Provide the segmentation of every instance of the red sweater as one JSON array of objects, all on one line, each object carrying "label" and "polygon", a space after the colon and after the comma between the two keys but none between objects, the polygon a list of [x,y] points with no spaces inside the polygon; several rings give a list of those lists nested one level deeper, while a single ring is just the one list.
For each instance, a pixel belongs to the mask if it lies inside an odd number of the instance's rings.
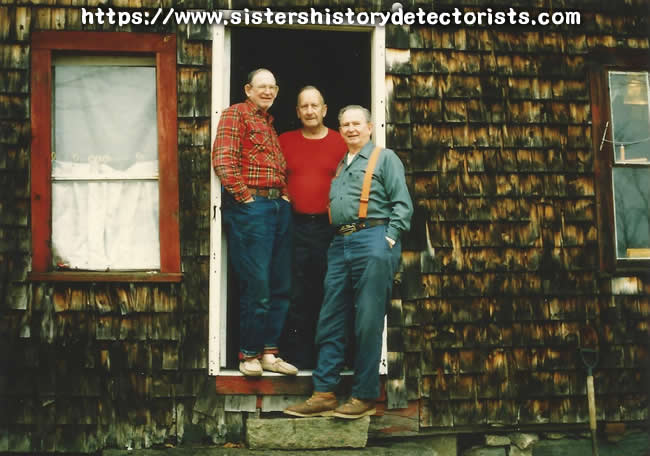
[{"label": "red sweater", "polygon": [[328,129],[328,133],[323,139],[308,139],[303,136],[301,130],[295,130],[284,133],[279,137],[281,148],[287,163],[287,170],[288,188],[294,210],[299,213],[312,214],[326,213],[329,200],[330,183],[334,176],[338,164],[347,150],[347,146],[338,132]]}]

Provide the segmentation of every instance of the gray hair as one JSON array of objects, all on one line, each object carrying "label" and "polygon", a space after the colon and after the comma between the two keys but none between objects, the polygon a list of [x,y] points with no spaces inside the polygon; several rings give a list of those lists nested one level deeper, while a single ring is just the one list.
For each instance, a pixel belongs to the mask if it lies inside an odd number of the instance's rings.
[{"label": "gray hair", "polygon": [[322,104],[325,105],[325,101],[323,96],[319,89],[316,87],[312,85],[306,85],[299,90],[297,97],[297,105],[299,105],[299,103],[300,95],[304,92],[308,90],[312,90],[316,91],[319,95]]},{"label": "gray hair", "polygon": [[271,71],[265,68],[257,68],[248,73],[247,78],[247,84],[252,84],[252,81],[255,75],[262,72],[269,72],[275,79],[275,77]]},{"label": "gray hair", "polygon": [[366,122],[370,123],[371,121],[371,115],[370,111],[366,108],[362,106],[358,105],[347,105],[340,110],[338,116],[338,120],[340,124],[341,119],[345,112],[349,111],[350,110],[358,110],[362,111],[365,117]]}]

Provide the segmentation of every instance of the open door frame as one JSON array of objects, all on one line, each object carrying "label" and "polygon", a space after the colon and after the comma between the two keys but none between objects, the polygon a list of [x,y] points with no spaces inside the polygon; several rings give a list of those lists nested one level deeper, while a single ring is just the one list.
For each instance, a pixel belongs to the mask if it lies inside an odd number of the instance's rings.
[{"label": "open door frame", "polygon": [[[210,375],[242,375],[237,371],[225,370],[226,362],[227,282],[227,248],[221,222],[221,185],[212,167],[210,167],[211,202],[210,207],[210,267],[209,290],[209,324],[208,369]],[[335,26],[331,27],[315,26],[288,26],[293,29],[339,31],[358,31],[371,33],[371,107],[373,130],[373,140],[376,145],[385,147],[386,125],[385,121],[386,111],[385,64],[386,59],[385,44],[385,29],[380,27],[350,26]],[[221,112],[230,105],[230,59],[231,45],[229,28],[222,25],[214,25],[212,36],[212,87],[211,144],[213,144]],[[381,360],[379,368],[381,374],[387,374],[386,322],[385,324]],[[300,374],[311,375],[311,371],[305,371]]]}]

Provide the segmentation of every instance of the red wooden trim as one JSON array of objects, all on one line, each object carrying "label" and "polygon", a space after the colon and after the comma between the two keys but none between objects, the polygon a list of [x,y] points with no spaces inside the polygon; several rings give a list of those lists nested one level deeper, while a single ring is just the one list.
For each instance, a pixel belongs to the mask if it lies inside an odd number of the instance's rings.
[{"label": "red wooden trim", "polygon": [[617,260],[615,240],[615,224],[614,201],[612,178],[612,171],[614,160],[614,151],[612,142],[606,142],[601,146],[603,135],[607,124],[607,133],[605,139],[612,141],[611,129],[613,125],[607,123],[611,120],[609,90],[607,75],[608,70],[643,71],[648,71],[650,66],[647,59],[647,51],[638,51],[617,52],[609,51],[597,51],[591,54],[591,58],[594,62],[589,74],[592,111],[592,145],[594,153],[594,167],[596,194],[597,222],[599,237],[599,262],[601,271],[612,273],[628,268],[636,269],[644,267],[644,261],[626,260]]},{"label": "red wooden trim", "polygon": [[154,272],[150,273],[144,272],[88,272],[68,271],[36,272],[28,273],[28,280],[36,282],[130,282],[157,283],[180,282],[183,277],[183,273],[162,273]]},{"label": "red wooden trim", "polygon": [[311,376],[299,376],[295,377],[281,376],[258,377],[232,376],[216,376],[216,394],[239,395],[310,395],[313,390],[312,380]]},{"label": "red wooden trim", "polygon": [[166,35],[143,33],[117,32],[95,32],[73,31],[41,31],[32,33],[32,49],[40,49],[101,52],[124,52],[128,53],[141,52],[146,52],[150,53],[175,51],[176,45],[176,39],[174,35]]},{"label": "red wooden trim", "polygon": [[51,250],[50,246],[51,226],[51,186],[50,182],[51,170],[51,106],[52,86],[51,63],[51,51],[42,49],[33,49],[31,57],[31,133],[32,137],[30,166],[31,172],[31,223],[32,245],[32,270],[38,272],[47,271],[51,263]]},{"label": "red wooden trim", "polygon": [[418,416],[419,412],[419,400],[412,400],[407,402],[407,407],[399,409],[387,409],[386,406],[387,404],[383,402],[378,402],[377,406],[378,415],[381,410],[381,415],[386,414],[403,417],[411,417]]},{"label": "red wooden trim", "polygon": [[[216,389],[216,394],[234,395],[311,395],[313,391],[313,384],[311,375],[293,377],[289,376],[266,376],[260,377],[230,376],[224,375],[215,377]],[[342,375],[338,390],[340,391],[350,391],[353,381],[353,375]],[[380,376],[380,396],[376,401],[381,402],[386,402],[385,383],[385,376]]]},{"label": "red wooden trim", "polygon": [[[32,33],[31,116],[32,128],[31,189],[33,272],[40,273],[47,272],[51,265],[51,249],[50,245],[51,229],[51,99],[52,93],[51,50],[62,50],[135,53],[139,52],[156,53],[159,166],[159,209],[161,272],[157,277],[163,281],[180,281],[179,193],[178,188],[176,58],[176,40],[174,35],[166,35],[120,32],[75,32],[43,31]],[[118,273],[113,276],[107,274],[107,281],[117,281],[131,277],[136,281],[154,281],[149,274],[147,280],[141,279],[129,273]],[[92,280],[76,276],[78,281],[102,281],[93,273]],[[61,273],[54,272],[46,280],[57,280]]]},{"label": "red wooden trim", "polygon": [[[376,416],[386,416],[419,419],[419,400],[407,401],[407,407],[400,409],[387,409],[387,404],[384,402],[377,402],[376,406],[377,410]],[[379,429],[379,432],[386,433],[392,433],[412,430],[411,428],[402,426],[393,426],[382,429]]]},{"label": "red wooden trim", "polygon": [[160,209],[159,214],[160,236],[160,272],[180,272],[179,202],[177,142],[177,97],[176,74],[176,55],[175,46],[172,51],[158,53],[156,59],[157,71],[158,128]]},{"label": "red wooden trim", "polygon": [[[600,239],[599,246],[599,261],[601,271],[613,272],[615,268],[614,240],[614,230],[613,198],[611,181],[612,171],[612,157],[611,144],[606,142],[600,147],[609,116],[607,89],[604,70],[600,68],[590,73],[590,86],[592,101],[592,142],[594,153],[594,168],[596,187],[597,224]],[[606,139],[611,140],[611,125],[608,125]]]}]

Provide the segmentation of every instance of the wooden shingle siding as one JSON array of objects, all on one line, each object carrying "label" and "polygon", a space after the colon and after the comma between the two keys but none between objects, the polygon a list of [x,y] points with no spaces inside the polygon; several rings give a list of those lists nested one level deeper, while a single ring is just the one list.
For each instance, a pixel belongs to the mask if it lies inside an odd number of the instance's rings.
[{"label": "wooden shingle siding", "polygon": [[[596,3],[580,2],[584,25],[543,30],[495,28],[453,29],[410,27],[409,53],[401,38],[387,65],[387,80],[391,81],[388,132],[403,131],[406,119],[410,119],[410,146],[405,153],[416,210],[412,235],[418,241],[403,254],[401,284],[403,339],[391,336],[405,345],[406,385],[419,385],[421,427],[455,426],[491,423],[573,423],[586,421],[585,368],[577,352],[577,336],[586,321],[600,334],[601,363],[596,378],[598,399],[610,397],[626,402],[645,391],[636,379],[642,375],[625,360],[639,366],[647,361],[647,318],[628,310],[612,322],[606,311],[612,304],[598,271],[596,212],[587,53],[596,47],[648,48],[647,15],[638,1],[602,13]],[[621,420],[625,412],[610,406],[600,413],[600,419]],[[404,148],[403,137],[390,133],[387,139],[389,147]],[[631,420],[647,416],[647,410],[638,405],[628,412]],[[404,84],[410,86],[410,113],[403,110],[408,97]],[[387,36],[402,35],[403,29]]]},{"label": "wooden shingle siding", "polygon": [[[180,220],[184,233],[181,245],[183,268],[193,278],[182,284],[122,284],[27,283],[30,259],[28,168],[30,163],[29,71],[31,31],[38,30],[84,30],[117,31],[117,25],[81,25],[80,6],[97,7],[99,3],[74,1],[55,6],[55,2],[20,2],[0,6],[0,184],[5,191],[0,192],[0,287],[2,316],[0,320],[2,353],[0,379],[3,419],[0,425],[0,451],[42,452],[91,452],[109,446],[138,448],[167,442],[176,443],[183,439],[185,425],[192,422],[218,439],[226,436],[208,420],[193,416],[196,398],[207,391],[207,289],[209,242],[209,182],[204,179],[209,168],[210,78],[210,43],[203,40],[186,43],[184,32],[178,35],[177,82],[179,97],[179,164],[182,189]],[[111,4],[113,8],[170,7],[171,3],[155,2]],[[123,28],[119,31],[170,32],[160,28]]]},{"label": "wooden shingle siding", "polygon": [[[0,4],[0,344],[0,452],[93,452],[105,447],[137,448],[183,442],[200,433],[216,443],[239,440],[247,413],[236,407],[226,381],[216,393],[207,372],[210,189],[211,43],[208,29],[171,24],[152,27],[82,24],[80,8],[180,8],[173,0],[99,1],[20,0]],[[403,160],[416,209],[388,317],[388,369],[381,412],[372,425],[379,435],[381,426],[395,426],[406,435],[435,428],[587,423],[586,370],[577,351],[580,333],[586,324],[597,330],[600,361],[594,371],[599,421],[639,421],[647,419],[648,320],[650,316],[650,280],[643,273],[612,279],[599,270],[595,162],[598,156],[592,145],[592,102],[589,90],[590,52],[596,49],[649,49],[647,1],[526,1],[499,3],[534,12],[580,10],[582,25],[555,27],[460,27],[388,26],[386,30],[386,142]],[[30,205],[30,81],[31,33],[38,30],[126,31],[176,34],[180,249],[183,278],[181,284],[29,282],[26,275],[31,268]],[[497,9],[493,2],[477,0],[414,3],[430,11]],[[351,7],[361,11],[386,11],[390,5],[381,2],[297,1],[284,6]],[[246,409],[256,409],[260,397],[283,387],[260,381]],[[233,7],[224,0],[184,2],[183,8],[213,9]],[[286,394],[309,394],[312,385],[304,380],[297,392],[293,384],[284,385]],[[265,0],[235,7],[278,7]]]}]

